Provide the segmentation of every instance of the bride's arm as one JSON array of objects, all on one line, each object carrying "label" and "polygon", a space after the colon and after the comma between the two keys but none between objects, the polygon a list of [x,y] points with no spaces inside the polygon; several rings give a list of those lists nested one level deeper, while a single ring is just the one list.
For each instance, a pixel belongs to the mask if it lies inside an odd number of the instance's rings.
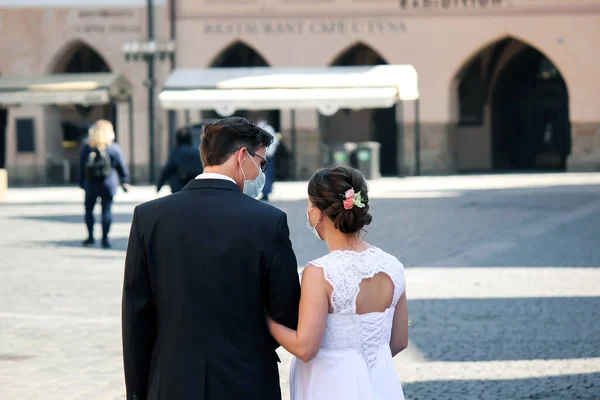
[{"label": "bride's arm", "polygon": [[390,347],[393,357],[408,347],[408,312],[406,292],[404,292],[396,305],[393,319],[392,334],[391,333]]},{"label": "bride's arm", "polygon": [[298,330],[292,330],[268,318],[269,329],[274,338],[288,351],[303,361],[307,362],[314,358],[318,352],[323,336],[329,309],[329,304],[327,290],[327,283],[324,277],[322,269],[311,265],[305,268],[302,278],[302,285],[299,312]]}]

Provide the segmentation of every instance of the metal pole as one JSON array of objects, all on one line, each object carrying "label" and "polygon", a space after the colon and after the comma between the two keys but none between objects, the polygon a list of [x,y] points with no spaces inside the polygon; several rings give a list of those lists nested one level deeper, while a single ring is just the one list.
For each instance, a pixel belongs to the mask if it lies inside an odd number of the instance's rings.
[{"label": "metal pole", "polygon": [[405,135],[404,118],[404,114],[403,101],[397,102],[397,108],[396,121],[398,140],[398,151],[399,155],[397,158],[397,166],[398,174],[401,178],[405,176],[405,159],[405,146],[404,139]]},{"label": "metal pole", "polygon": [[[169,151],[173,148],[175,144],[176,117],[176,115],[174,110],[168,110],[168,117],[169,139]],[[176,39],[176,0],[170,0],[170,40],[175,41]],[[170,68],[172,72],[175,68],[176,64],[175,52],[170,55]]]},{"label": "metal pole", "polygon": [[[176,37],[176,0],[170,0],[170,40],[175,41]],[[176,61],[175,54],[174,52],[170,54],[171,69],[175,68]]]},{"label": "metal pole", "polygon": [[[147,54],[148,72],[147,80],[148,94],[148,118],[149,140],[149,179],[152,184],[155,180],[155,146],[154,101],[154,53]],[[152,42],[154,40],[153,11],[153,0],[147,0],[147,8],[148,42]]]},{"label": "metal pole", "polygon": [[415,99],[415,126],[414,139],[415,143],[414,146],[415,156],[415,176],[420,176],[420,166],[421,162],[420,157],[420,132],[419,109],[419,99]]},{"label": "metal pole", "polygon": [[133,107],[133,98],[131,95],[128,100],[129,126],[129,157],[130,167],[129,165],[130,179],[131,183],[133,184],[135,180],[135,173],[134,150],[134,125],[133,114],[134,116]]},{"label": "metal pole", "polygon": [[297,177],[297,170],[296,172],[297,164],[297,149],[296,126],[296,113],[294,108],[290,112],[290,121],[291,127],[290,134],[291,132],[292,150],[292,178],[295,180]]},{"label": "metal pole", "polygon": [[8,112],[6,109],[0,108],[0,169],[4,169],[6,164],[6,156],[7,150],[6,152],[7,124],[7,120]]}]

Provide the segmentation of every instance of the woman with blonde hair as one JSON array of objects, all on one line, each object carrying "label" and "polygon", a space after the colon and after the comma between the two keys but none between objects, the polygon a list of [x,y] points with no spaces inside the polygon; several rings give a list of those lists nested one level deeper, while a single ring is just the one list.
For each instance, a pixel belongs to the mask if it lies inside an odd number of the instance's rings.
[{"label": "woman with blonde hair", "polygon": [[93,232],[95,222],[93,212],[98,199],[101,198],[102,214],[102,247],[107,248],[111,247],[108,236],[112,219],[112,214],[111,210],[114,197],[118,186],[122,186],[126,192],[129,187],[129,172],[124,162],[120,147],[114,142],[115,136],[113,125],[107,120],[97,120],[89,130],[89,140],[82,148],[80,156],[80,187],[85,190],[85,220],[88,232],[88,237],[83,243],[84,247],[95,243]]}]

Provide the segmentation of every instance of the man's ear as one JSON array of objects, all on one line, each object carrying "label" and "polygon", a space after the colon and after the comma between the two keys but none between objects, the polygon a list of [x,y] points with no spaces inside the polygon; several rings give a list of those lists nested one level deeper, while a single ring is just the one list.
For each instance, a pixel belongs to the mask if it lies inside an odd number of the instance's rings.
[{"label": "man's ear", "polygon": [[237,161],[240,165],[242,162],[244,157],[244,153],[245,149],[243,148],[239,149],[235,155]]}]

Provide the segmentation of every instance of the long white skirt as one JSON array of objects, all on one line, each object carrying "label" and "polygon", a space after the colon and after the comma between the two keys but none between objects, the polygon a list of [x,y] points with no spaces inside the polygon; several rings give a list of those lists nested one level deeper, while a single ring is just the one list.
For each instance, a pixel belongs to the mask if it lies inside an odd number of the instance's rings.
[{"label": "long white skirt", "polygon": [[380,350],[375,364],[369,369],[362,355],[357,350],[339,351],[330,351],[321,349],[316,357],[307,363],[296,358],[292,360],[290,371],[290,388],[291,400],[405,400],[400,380],[392,360],[389,347],[383,345]]}]

